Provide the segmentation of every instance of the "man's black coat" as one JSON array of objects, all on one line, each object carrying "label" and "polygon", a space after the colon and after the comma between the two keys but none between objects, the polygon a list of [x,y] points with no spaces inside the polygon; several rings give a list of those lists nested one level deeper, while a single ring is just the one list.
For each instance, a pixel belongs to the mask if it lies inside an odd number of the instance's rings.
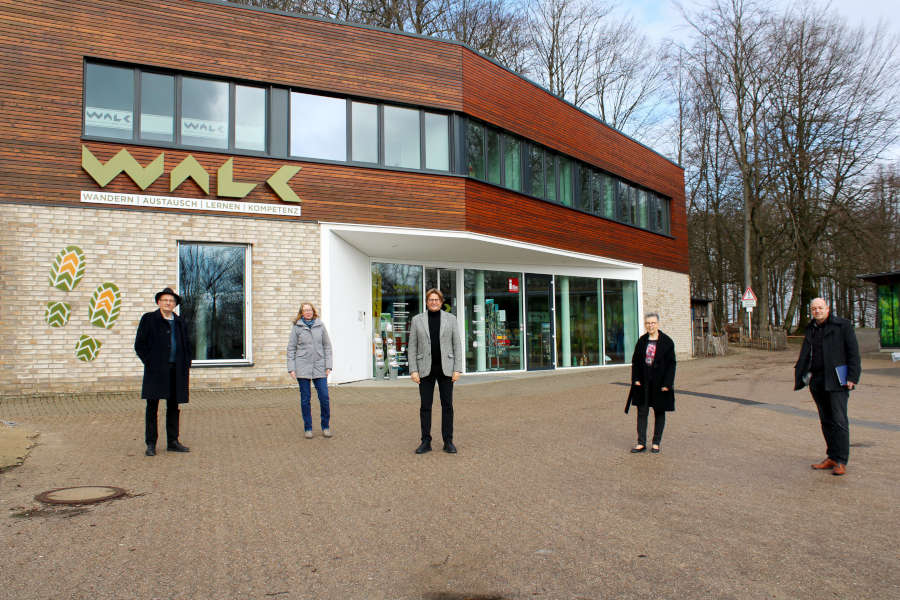
[{"label": "man's black coat", "polygon": [[[144,365],[144,373],[142,389],[142,399],[170,399],[169,360],[171,344],[170,331],[170,322],[163,317],[160,310],[143,314],[137,330],[134,347],[137,354]],[[175,328],[176,344],[175,379],[175,400],[179,403],[187,403],[189,399],[189,373],[192,351],[184,322],[180,316],[175,314],[172,324]]]}]

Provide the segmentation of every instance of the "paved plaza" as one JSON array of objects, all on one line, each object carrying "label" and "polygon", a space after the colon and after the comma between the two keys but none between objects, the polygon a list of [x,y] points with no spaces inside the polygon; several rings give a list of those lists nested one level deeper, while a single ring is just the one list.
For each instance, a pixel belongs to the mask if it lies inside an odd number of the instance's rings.
[{"label": "paved plaza", "polygon": [[[628,453],[634,441],[634,412],[624,415],[627,367],[507,376],[466,376],[456,388],[456,456],[437,451],[418,457],[418,397],[412,382],[361,383],[332,387],[332,438],[303,439],[297,389],[194,392],[182,415],[182,439],[193,451],[143,456],[143,403],[134,395],[0,399],[0,429],[38,434],[25,462],[0,474],[0,599],[53,599],[468,600],[683,598],[738,599],[900,598],[900,365],[871,353],[864,358],[862,384],[851,396],[851,453],[847,476],[837,477],[808,467],[824,457],[824,444],[809,393],[792,391],[794,352],[737,351],[727,357],[681,362],[676,380],[676,413],[670,413],[660,455]],[[124,487],[127,496],[90,506],[49,506],[35,501],[36,494],[57,488],[87,485]],[[432,429],[439,442],[439,408]]]}]

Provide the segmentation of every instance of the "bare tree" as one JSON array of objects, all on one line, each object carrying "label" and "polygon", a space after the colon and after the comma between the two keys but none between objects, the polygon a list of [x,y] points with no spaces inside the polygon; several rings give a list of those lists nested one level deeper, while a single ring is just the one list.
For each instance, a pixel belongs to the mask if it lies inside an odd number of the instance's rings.
[{"label": "bare tree", "polygon": [[665,83],[664,57],[637,28],[632,20],[603,19],[599,25],[593,50],[593,74],[591,91],[598,116],[609,125],[633,137],[643,137],[661,118],[659,94]]},{"label": "bare tree", "polygon": [[551,93],[580,107],[593,96],[591,80],[592,56],[600,21],[611,12],[610,6],[604,3],[587,0],[532,0],[529,9],[529,23],[528,40],[532,54],[533,73],[539,83],[547,88]]}]

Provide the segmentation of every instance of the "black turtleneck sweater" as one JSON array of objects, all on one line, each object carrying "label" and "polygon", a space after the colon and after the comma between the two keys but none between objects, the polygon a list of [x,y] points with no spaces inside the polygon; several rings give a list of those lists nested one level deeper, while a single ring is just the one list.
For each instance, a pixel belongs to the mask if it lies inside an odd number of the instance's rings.
[{"label": "black turtleneck sweater", "polygon": [[428,311],[428,320],[431,348],[432,361],[431,374],[435,376],[443,375],[440,348],[440,335],[441,311]]}]

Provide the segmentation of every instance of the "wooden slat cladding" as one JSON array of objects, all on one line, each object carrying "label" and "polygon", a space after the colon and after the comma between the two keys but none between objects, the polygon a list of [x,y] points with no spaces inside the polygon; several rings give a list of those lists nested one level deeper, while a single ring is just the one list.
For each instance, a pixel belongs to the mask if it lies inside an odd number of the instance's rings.
[{"label": "wooden slat cladding", "polygon": [[[234,156],[234,180],[259,184],[244,200],[265,203],[281,202],[264,183],[282,164],[303,166],[290,184],[302,201],[302,219],[475,231],[687,272],[687,251],[682,170],[678,167],[505,70],[455,44],[358,27],[189,0],[159,0],[155,2],[32,0],[0,0],[0,81],[4,90],[0,105],[0,202],[32,202],[79,205],[79,191],[100,189],[81,167],[82,142],[103,162],[125,147],[143,166],[165,151],[166,172],[143,193],[197,197],[206,196],[190,181],[170,193],[168,173],[190,152],[211,175],[210,198],[214,198],[216,169],[230,157],[212,152],[175,150],[81,140],[83,63],[86,57],[120,61],[145,66],[373,98],[386,101],[464,112],[583,160],[671,197],[673,240],[518,195],[502,189],[456,177],[242,156]],[[104,191],[142,193],[127,175],[119,174]]]},{"label": "wooden slat cladding", "polygon": [[588,254],[614,258],[678,272],[689,272],[686,238],[674,238],[649,233],[636,228],[592,216],[561,206],[519,196],[509,191],[475,181],[466,181],[466,229],[470,231]]}]

